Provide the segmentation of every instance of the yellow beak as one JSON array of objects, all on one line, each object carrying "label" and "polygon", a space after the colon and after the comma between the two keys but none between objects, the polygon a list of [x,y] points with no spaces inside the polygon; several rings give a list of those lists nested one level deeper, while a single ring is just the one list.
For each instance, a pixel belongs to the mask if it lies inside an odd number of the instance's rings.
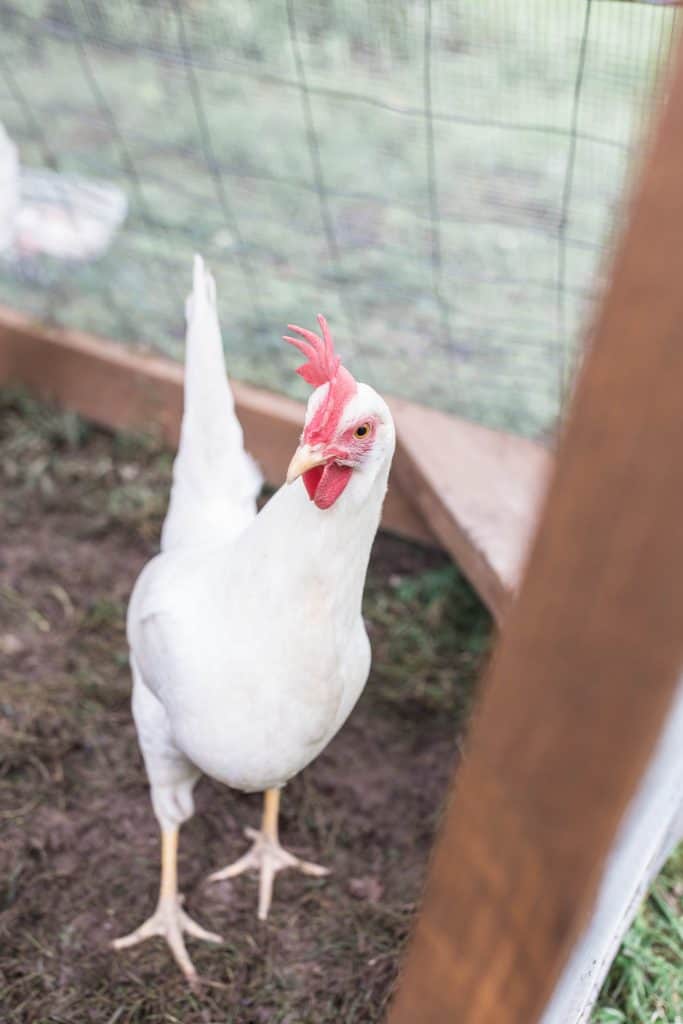
[{"label": "yellow beak", "polygon": [[308,445],[304,444],[297,449],[290,463],[287,471],[286,480],[288,484],[292,483],[305,472],[312,468],[324,464],[327,460],[320,450],[313,449]]}]

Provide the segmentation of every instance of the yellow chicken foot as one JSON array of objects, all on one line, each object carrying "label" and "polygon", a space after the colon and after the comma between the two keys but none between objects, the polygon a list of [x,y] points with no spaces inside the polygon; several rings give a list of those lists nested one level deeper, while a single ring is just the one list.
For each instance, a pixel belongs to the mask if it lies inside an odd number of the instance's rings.
[{"label": "yellow chicken foot", "polygon": [[260,871],[259,886],[258,919],[266,920],[271,903],[274,880],[277,873],[287,868],[293,868],[308,876],[321,877],[330,874],[330,869],[298,858],[281,847],[278,835],[278,819],[280,796],[280,789],[268,789],[264,795],[264,805],[261,830],[246,827],[245,834],[254,841],[251,849],[234,863],[210,875],[207,881],[214,882],[232,878],[249,870],[256,870]]},{"label": "yellow chicken foot", "polygon": [[144,923],[131,933],[112,942],[114,950],[126,949],[156,935],[165,939],[177,963],[193,990],[198,990],[198,974],[185,948],[183,933],[210,942],[219,943],[223,940],[220,935],[206,930],[196,923],[182,908],[183,898],[177,891],[177,858],[178,828],[161,831],[161,877],[159,898],[156,910]]}]

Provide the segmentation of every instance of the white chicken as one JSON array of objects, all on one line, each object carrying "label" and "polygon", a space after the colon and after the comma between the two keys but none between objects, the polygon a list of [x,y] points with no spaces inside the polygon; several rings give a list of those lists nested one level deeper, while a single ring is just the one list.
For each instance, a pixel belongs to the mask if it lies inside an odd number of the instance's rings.
[{"label": "white chicken", "polygon": [[193,814],[192,789],[202,772],[239,791],[266,791],[261,830],[247,830],[254,844],[238,861],[210,877],[216,881],[252,868],[260,871],[258,917],[267,917],[276,872],[290,866],[310,875],[327,874],[327,869],[298,859],[280,846],[277,831],[280,788],[323,750],[349,715],[367,680],[371,656],[360,608],[370,549],[379,524],[395,442],[394,424],[386,403],[370,386],[357,382],[339,362],[324,317],[318,317],[323,338],[290,324],[297,337],[284,338],[299,348],[308,360],[298,371],[315,389],[309,400],[301,440],[288,469],[287,482],[257,515],[255,501],[261,482],[254,464],[245,451],[225,370],[212,277],[195,256],[193,293],[187,307],[185,409],[169,510],[162,531],[162,552],[145,567],[135,586],[128,610],[128,634],[133,680],[133,713],[150,783],[153,807],[161,830],[161,882],[157,911],[133,933],[113,943],[120,950],[156,934],[164,937],[186,977],[194,986],[197,976],[184,944],[183,933],[216,942],[220,937],[203,929],[184,912],[177,888],[178,827]]}]

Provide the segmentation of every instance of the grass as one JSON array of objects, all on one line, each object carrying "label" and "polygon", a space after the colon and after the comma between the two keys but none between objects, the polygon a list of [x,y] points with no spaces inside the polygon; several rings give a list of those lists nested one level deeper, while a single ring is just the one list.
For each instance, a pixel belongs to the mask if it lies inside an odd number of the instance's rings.
[{"label": "grass", "polygon": [[602,989],[598,1005],[592,1016],[593,1024],[679,1024],[683,1018],[683,845],[681,843],[664,867],[626,936]]},{"label": "grass", "polygon": [[[303,395],[279,336],[288,321],[311,323],[314,312],[325,311],[356,374],[389,391],[533,436],[551,430],[558,410],[563,361],[602,276],[600,263],[657,64],[666,57],[674,12],[661,6],[593,3],[566,216],[566,300],[558,300],[558,233],[571,150],[569,140],[584,10],[575,0],[433,4],[428,66],[425,62],[425,5],[414,0],[294,3],[294,37],[285,0],[150,3],[134,0],[94,5],[78,0],[2,0],[0,117],[19,144],[24,163],[115,181],[126,190],[131,208],[127,226],[100,262],[76,267],[26,254],[18,263],[0,262],[0,299],[44,318],[179,354],[191,251],[202,250],[217,275],[222,318],[233,374],[271,388]],[[435,148],[430,162],[425,110],[429,80]],[[297,81],[302,68],[311,95],[309,111]]]},{"label": "grass", "polygon": [[[450,713],[456,710],[459,720],[465,720],[472,689],[463,685],[464,678],[473,682],[483,653],[487,650],[490,636],[490,623],[473,591],[460,574],[451,564],[417,574],[403,575],[394,572],[380,584],[371,574],[366,592],[365,607],[375,652],[377,691],[387,703],[400,704],[404,714],[409,714],[412,702],[438,710],[448,708]],[[408,677],[411,681],[411,699],[407,701],[403,682]]]},{"label": "grass", "polygon": [[[0,394],[0,522],[3,532],[3,559],[0,565],[0,647],[3,669],[0,709],[0,1001],[8,1024],[81,1024],[85,1006],[92,1024],[198,1024],[217,1019],[229,1024],[377,1024],[390,992],[399,956],[419,897],[421,881],[443,793],[490,636],[490,619],[465,581],[444,557],[383,536],[373,554],[364,607],[374,650],[373,677],[357,709],[329,750],[289,788],[282,807],[285,841],[336,865],[330,881],[318,886],[282,878],[271,923],[263,930],[253,925],[254,889],[250,881],[208,895],[201,879],[243,843],[240,829],[258,814],[255,801],[206,784],[199,788],[197,816],[183,831],[180,872],[194,914],[228,936],[220,951],[195,949],[199,968],[211,981],[203,1004],[196,1003],[170,968],[165,950],[152,944],[131,957],[113,958],[105,943],[151,904],[156,882],[156,838],[131,718],[124,620],[128,590],[137,571],[156,546],[170,479],[170,458],[151,438],[112,436],[18,394]],[[665,866],[629,931],[600,994],[592,1024],[680,1024],[683,1008],[683,846]]]}]

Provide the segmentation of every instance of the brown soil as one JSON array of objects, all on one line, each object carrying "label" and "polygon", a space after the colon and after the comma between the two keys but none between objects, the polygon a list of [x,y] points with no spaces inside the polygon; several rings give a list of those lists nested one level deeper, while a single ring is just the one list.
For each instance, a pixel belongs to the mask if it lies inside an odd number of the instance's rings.
[{"label": "brown soil", "polygon": [[320,758],[288,787],[283,799],[281,835],[288,848],[333,867],[331,878],[319,881],[292,874],[279,876],[271,917],[265,925],[256,921],[256,881],[250,876],[208,887],[205,875],[244,851],[243,827],[258,822],[260,799],[233,792],[204,778],[196,789],[197,813],[181,832],[180,877],[192,916],[226,938],[218,948],[189,940],[188,948],[206,984],[200,997],[191,995],[160,939],[116,955],[108,949],[111,939],[133,928],[153,909],[157,883],[158,838],[129,707],[130,686],[123,623],[127,596],[138,571],[155,550],[168,488],[170,457],[150,441],[111,436],[15,395],[0,399],[0,971],[0,1020],[14,1024],[166,1022],[229,1024],[358,1024],[379,1021],[394,982],[399,954],[413,915],[472,683],[488,635],[489,619],[443,556],[382,535],[375,546],[365,607],[376,657],[368,687],[347,725]]}]

